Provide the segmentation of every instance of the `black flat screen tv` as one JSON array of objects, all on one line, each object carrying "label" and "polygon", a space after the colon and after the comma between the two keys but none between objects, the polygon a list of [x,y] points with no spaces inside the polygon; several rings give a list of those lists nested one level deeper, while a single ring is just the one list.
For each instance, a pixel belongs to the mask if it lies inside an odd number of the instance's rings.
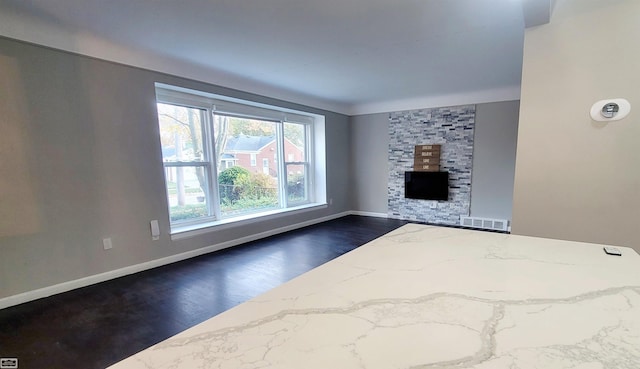
[{"label": "black flat screen tv", "polygon": [[409,171],[405,173],[405,198],[432,200],[448,200],[449,186],[448,187],[449,172],[425,172]]}]

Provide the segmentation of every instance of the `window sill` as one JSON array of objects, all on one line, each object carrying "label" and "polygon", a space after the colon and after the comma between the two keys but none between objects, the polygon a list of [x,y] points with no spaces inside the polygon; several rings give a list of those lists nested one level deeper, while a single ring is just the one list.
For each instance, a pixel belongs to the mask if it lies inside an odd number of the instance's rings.
[{"label": "window sill", "polygon": [[174,240],[184,239],[219,230],[247,225],[253,223],[277,218],[288,215],[326,208],[327,203],[313,203],[285,209],[281,209],[255,214],[251,214],[225,219],[191,225],[175,226],[171,228],[171,239]]}]

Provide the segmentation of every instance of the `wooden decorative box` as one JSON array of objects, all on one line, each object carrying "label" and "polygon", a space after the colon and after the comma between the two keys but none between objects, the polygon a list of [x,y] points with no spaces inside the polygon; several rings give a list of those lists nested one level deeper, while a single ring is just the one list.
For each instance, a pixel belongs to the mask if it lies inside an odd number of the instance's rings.
[{"label": "wooden decorative box", "polygon": [[437,144],[433,144],[429,145],[416,145],[414,155],[414,171],[427,171],[436,172],[440,170],[440,163],[441,145]]}]

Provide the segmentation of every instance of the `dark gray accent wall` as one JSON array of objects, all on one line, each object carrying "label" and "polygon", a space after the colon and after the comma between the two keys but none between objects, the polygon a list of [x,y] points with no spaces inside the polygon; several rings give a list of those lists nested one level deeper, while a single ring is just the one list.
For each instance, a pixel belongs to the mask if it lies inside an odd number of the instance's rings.
[{"label": "dark gray accent wall", "polygon": [[[9,296],[130,266],[253,235],[294,224],[342,213],[351,209],[349,190],[349,120],[347,116],[221,87],[0,38],[0,132],[7,132],[1,140],[2,162],[13,164],[0,166],[0,298]],[[252,223],[250,227],[231,227],[176,241],[171,241],[155,104],[154,82],[163,83],[326,115],[327,197],[333,203],[328,207],[269,220]],[[151,241],[148,222],[153,219],[159,219],[161,234],[160,241]],[[105,251],[101,242],[104,237],[112,237],[113,249]]]}]

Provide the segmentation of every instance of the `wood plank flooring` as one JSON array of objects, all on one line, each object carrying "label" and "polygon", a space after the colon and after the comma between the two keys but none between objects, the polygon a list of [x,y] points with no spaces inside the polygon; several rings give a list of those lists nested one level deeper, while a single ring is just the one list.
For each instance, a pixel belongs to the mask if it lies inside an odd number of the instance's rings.
[{"label": "wood plank flooring", "polygon": [[355,216],[341,218],[285,233],[213,253],[24,304],[0,310],[0,357],[15,357],[19,359],[19,368],[104,368],[173,335],[231,308],[370,241],[406,223],[400,220]]}]

